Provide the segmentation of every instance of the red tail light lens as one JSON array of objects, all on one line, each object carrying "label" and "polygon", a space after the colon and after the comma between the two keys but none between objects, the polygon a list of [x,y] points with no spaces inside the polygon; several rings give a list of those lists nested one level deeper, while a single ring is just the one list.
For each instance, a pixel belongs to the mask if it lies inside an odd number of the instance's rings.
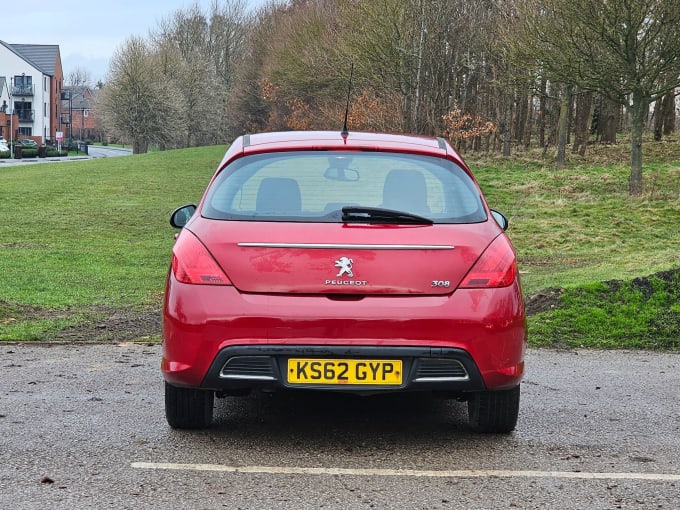
[{"label": "red tail light lens", "polygon": [[461,283],[460,288],[492,288],[505,287],[511,285],[517,276],[516,256],[512,247],[503,235],[496,238],[480,257],[466,276]]},{"label": "red tail light lens", "polygon": [[214,259],[202,243],[193,234],[188,231],[183,231],[177,240],[173,249],[172,269],[174,275],[177,280],[183,283],[205,285],[231,285],[230,281]]}]

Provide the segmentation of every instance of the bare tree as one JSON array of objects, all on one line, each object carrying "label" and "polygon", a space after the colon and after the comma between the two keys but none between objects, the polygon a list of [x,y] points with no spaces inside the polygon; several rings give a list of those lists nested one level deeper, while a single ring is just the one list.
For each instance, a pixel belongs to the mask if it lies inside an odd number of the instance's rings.
[{"label": "bare tree", "polygon": [[516,0],[517,14],[515,29],[519,48],[525,60],[533,66],[537,65],[554,79],[600,93],[628,109],[632,121],[631,165],[629,191],[632,196],[643,192],[642,167],[642,143],[644,126],[650,104],[680,85],[680,0]]},{"label": "bare tree", "polygon": [[228,0],[220,4],[215,0],[208,12],[203,12],[197,3],[185,10],[178,10],[161,22],[157,31],[151,35],[154,51],[160,57],[162,78],[171,82],[181,98],[182,117],[176,127],[178,131],[177,139],[181,146],[186,146],[225,143],[227,135],[228,117],[226,109],[234,78],[236,66],[244,50],[247,22],[244,0]]},{"label": "bare tree", "polygon": [[271,80],[267,80],[266,64],[270,58],[272,42],[277,32],[278,19],[286,9],[273,0],[271,0],[258,10],[252,18],[247,21],[243,51],[235,59],[235,68],[229,98],[229,113],[227,117],[229,132],[234,135],[265,130],[271,116],[272,105],[268,98],[267,87]]},{"label": "bare tree", "polygon": [[150,50],[145,41],[138,37],[131,37],[114,54],[110,63],[107,86],[100,92],[97,105],[107,131],[132,142],[134,154],[146,152],[150,143],[162,144],[172,140],[173,132],[179,109],[175,100],[176,95],[168,82],[161,79],[160,66],[158,59]]},{"label": "bare tree", "polygon": [[77,67],[66,75],[64,82],[66,86],[77,87],[92,87],[92,80],[91,75],[89,71],[81,67]]}]

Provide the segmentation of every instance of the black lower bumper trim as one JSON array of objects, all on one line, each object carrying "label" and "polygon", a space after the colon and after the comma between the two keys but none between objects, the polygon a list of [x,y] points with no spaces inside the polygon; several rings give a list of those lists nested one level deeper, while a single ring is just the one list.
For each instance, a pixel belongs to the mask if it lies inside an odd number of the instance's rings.
[{"label": "black lower bumper trim", "polygon": [[[358,393],[373,393],[401,391],[439,391],[455,393],[485,390],[485,386],[475,362],[465,350],[453,348],[403,347],[385,346],[254,345],[228,347],[219,352],[212,364],[202,384],[203,388],[223,392],[253,388],[280,389],[309,389]],[[401,360],[403,376],[401,385],[290,384],[285,376],[288,358],[334,359]]]}]

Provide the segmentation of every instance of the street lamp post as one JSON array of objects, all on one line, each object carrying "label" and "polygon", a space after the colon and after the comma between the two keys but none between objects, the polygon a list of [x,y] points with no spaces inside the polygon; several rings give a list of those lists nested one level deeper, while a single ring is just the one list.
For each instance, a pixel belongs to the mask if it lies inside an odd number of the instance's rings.
[{"label": "street lamp post", "polygon": [[84,121],[84,111],[85,113],[84,104],[84,93],[80,100],[81,110],[80,115],[81,113],[81,126],[80,131],[79,140],[83,141]]},{"label": "street lamp post", "polygon": [[9,103],[10,117],[10,159],[14,159],[13,131],[13,116],[14,112],[12,91],[14,82],[14,78],[10,77],[9,97],[10,105]]}]

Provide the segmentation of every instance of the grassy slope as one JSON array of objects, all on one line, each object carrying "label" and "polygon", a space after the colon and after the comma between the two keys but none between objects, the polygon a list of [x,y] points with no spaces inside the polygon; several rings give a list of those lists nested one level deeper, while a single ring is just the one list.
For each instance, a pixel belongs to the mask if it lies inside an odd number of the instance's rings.
[{"label": "grassy slope", "polygon": [[648,164],[645,174],[650,191],[640,198],[629,198],[627,191],[628,168],[624,165],[577,167],[559,171],[533,163],[513,162],[496,162],[493,166],[477,166],[475,172],[491,206],[506,213],[510,221],[509,233],[517,249],[526,294],[531,294],[547,287],[576,285],[587,282],[636,277],[680,265],[680,164]]},{"label": "grassy slope", "polygon": [[[0,168],[0,189],[4,218],[0,231],[0,339],[44,339],[51,332],[96,319],[95,307],[158,309],[174,234],[166,219],[176,205],[197,201],[226,148],[210,147],[73,163],[60,163]],[[627,308],[642,306],[634,290],[624,292],[623,305],[599,306],[615,293],[597,290],[598,282],[642,276],[680,266],[680,144],[668,144],[651,151],[657,163],[645,165],[646,195],[632,200],[627,194],[627,163],[604,164],[597,160],[572,163],[567,170],[555,171],[549,164],[528,160],[469,160],[492,207],[504,211],[511,221],[509,232],[518,251],[525,293],[531,296],[546,288],[573,288],[559,298],[561,306],[530,319],[532,343],[542,345],[630,346],[620,335],[603,343],[598,341],[604,333],[593,324],[610,321],[614,310],[623,310],[620,324],[603,329],[620,331],[653,330],[641,317]],[[674,305],[655,303],[646,315],[664,314],[659,331],[674,336]],[[670,343],[637,342],[632,346],[673,347]],[[596,284],[594,293],[583,293],[581,287]],[[582,292],[586,302],[571,297],[570,292]],[[626,159],[608,153],[599,160]]]},{"label": "grassy slope", "polygon": [[[0,169],[0,187],[3,206],[3,221],[0,227],[0,339],[39,339],[46,332],[91,319],[88,307],[143,307],[158,306],[174,233],[167,220],[174,206],[197,201],[225,151],[225,147],[211,147],[78,162],[13,166]],[[32,315],[32,321],[16,320],[19,315]],[[46,312],[53,309],[62,310],[62,314]]]},{"label": "grassy slope", "polygon": [[[529,317],[530,341],[532,345],[670,349],[680,348],[680,166],[680,144],[650,143],[646,145],[647,158],[665,162],[645,164],[644,174],[646,191],[641,198],[628,197],[629,166],[624,145],[601,149],[590,157],[592,162],[574,162],[564,171],[534,160],[470,161],[492,207],[505,211],[510,219],[509,233],[517,249],[525,296],[547,299],[548,307]],[[614,160],[615,164],[602,164]]]}]

